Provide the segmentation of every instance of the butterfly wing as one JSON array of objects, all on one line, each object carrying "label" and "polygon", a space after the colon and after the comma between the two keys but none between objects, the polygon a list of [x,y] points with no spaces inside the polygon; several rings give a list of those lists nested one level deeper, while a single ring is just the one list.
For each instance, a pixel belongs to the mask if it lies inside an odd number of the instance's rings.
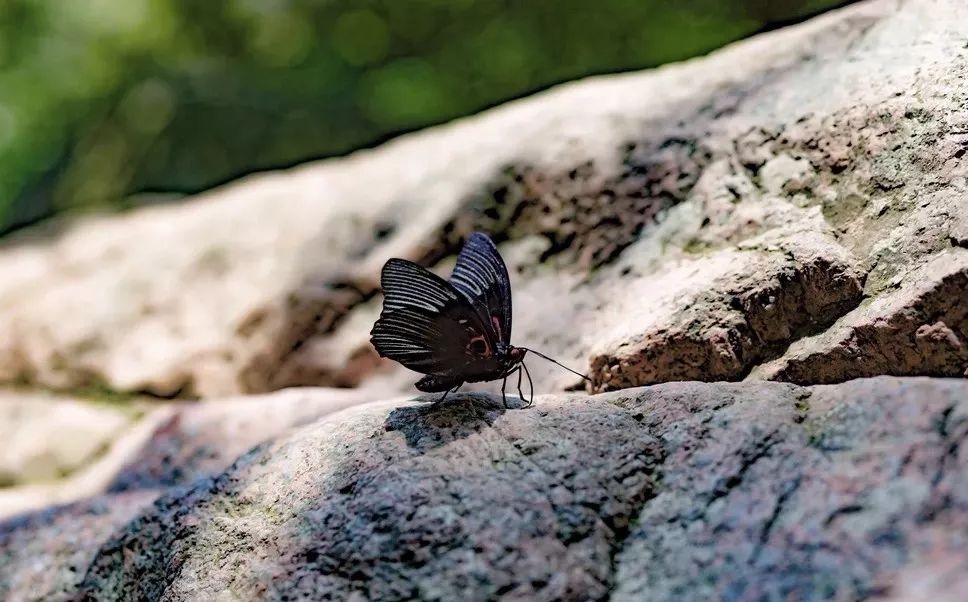
[{"label": "butterfly wing", "polygon": [[391,259],[384,266],[381,277],[384,294],[383,309],[371,332],[371,341],[380,356],[392,359],[412,370],[425,374],[443,375],[462,383],[470,377],[493,370],[494,356],[494,345],[487,337],[486,329],[474,307],[448,282],[417,264],[401,259]]},{"label": "butterfly wing", "polygon": [[489,329],[494,341],[505,346],[510,345],[512,312],[511,291],[507,268],[496,247],[489,237],[482,233],[476,232],[470,236],[458,256],[456,265],[450,278],[450,284],[470,301]]}]

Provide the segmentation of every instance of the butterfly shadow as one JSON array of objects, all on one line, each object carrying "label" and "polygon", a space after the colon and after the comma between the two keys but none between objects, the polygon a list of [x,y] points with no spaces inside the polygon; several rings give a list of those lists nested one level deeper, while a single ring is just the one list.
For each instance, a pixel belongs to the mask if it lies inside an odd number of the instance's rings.
[{"label": "butterfly shadow", "polygon": [[451,394],[445,401],[437,401],[439,394],[417,397],[415,401],[434,401],[425,405],[413,405],[397,408],[390,412],[384,424],[386,432],[396,431],[402,433],[409,447],[423,453],[477,433],[492,426],[497,419],[509,409],[517,409],[525,407],[525,403],[515,397],[507,396],[508,407],[504,406],[501,396],[477,392]]}]

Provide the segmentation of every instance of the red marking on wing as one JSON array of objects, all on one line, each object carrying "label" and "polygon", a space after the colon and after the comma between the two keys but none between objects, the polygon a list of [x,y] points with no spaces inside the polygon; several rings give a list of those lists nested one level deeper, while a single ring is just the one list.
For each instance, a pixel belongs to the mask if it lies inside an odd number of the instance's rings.
[{"label": "red marking on wing", "polygon": [[491,318],[492,323],[498,336],[498,340],[503,341],[504,339],[499,318],[492,315]]},{"label": "red marking on wing", "polygon": [[[488,342],[483,335],[477,335],[469,340],[466,348],[470,353],[484,357],[489,357],[492,355],[492,351]],[[483,346],[483,351],[478,351],[474,349],[474,343],[480,342]]]}]

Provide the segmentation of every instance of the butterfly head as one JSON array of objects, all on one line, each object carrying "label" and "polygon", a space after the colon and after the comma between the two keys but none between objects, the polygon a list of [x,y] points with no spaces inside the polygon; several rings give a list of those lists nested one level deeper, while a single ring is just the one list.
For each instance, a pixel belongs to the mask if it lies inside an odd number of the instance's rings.
[{"label": "butterfly head", "polygon": [[527,351],[526,349],[519,347],[508,345],[506,350],[502,355],[504,359],[505,368],[510,369],[516,366],[522,362]]}]

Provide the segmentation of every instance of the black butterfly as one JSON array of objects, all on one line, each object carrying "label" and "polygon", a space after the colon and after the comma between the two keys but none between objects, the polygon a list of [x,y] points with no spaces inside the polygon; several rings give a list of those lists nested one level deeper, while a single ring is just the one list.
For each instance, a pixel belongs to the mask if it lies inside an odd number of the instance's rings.
[{"label": "black butterfly", "polygon": [[[388,260],[382,269],[381,282],[385,298],[383,309],[371,332],[371,342],[381,357],[390,358],[415,371],[426,375],[416,383],[416,389],[425,392],[445,392],[440,401],[465,383],[502,379],[502,399],[506,402],[505,389],[508,377],[518,373],[518,394],[524,400],[521,389],[522,371],[527,377],[533,394],[531,376],[523,362],[526,353],[530,352],[561,365],[539,352],[511,345],[511,290],[506,266],[493,242],[484,233],[473,233],[460,252],[449,282],[411,261],[396,258]],[[588,378],[562,365],[582,378]]]}]

